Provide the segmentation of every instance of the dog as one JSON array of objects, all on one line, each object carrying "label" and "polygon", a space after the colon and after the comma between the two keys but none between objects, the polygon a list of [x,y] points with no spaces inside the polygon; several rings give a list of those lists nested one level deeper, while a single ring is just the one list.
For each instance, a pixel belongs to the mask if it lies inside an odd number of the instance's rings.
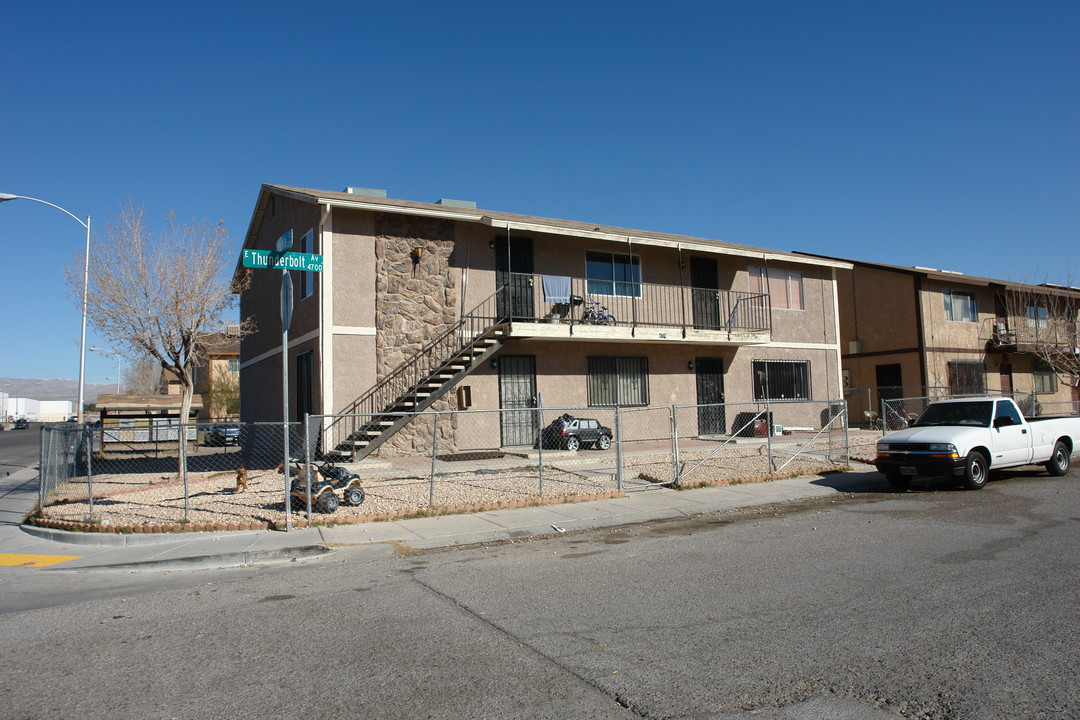
[{"label": "dog", "polygon": [[244,492],[247,490],[248,478],[248,471],[242,466],[236,470],[236,492]]}]

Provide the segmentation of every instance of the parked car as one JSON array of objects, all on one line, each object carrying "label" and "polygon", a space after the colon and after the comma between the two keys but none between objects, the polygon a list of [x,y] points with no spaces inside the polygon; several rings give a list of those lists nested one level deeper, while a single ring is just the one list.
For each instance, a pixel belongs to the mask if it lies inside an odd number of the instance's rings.
[{"label": "parked car", "polygon": [[240,426],[233,424],[213,424],[208,429],[206,439],[207,444],[227,446],[225,445],[239,445],[240,435]]},{"label": "parked car", "polygon": [[14,423],[14,429],[29,429],[29,421],[25,418],[17,418]]},{"label": "parked car", "polygon": [[560,448],[575,452],[580,448],[596,447],[601,450],[609,449],[614,434],[611,429],[601,424],[596,419],[578,418],[564,413],[541,432],[544,448]]}]

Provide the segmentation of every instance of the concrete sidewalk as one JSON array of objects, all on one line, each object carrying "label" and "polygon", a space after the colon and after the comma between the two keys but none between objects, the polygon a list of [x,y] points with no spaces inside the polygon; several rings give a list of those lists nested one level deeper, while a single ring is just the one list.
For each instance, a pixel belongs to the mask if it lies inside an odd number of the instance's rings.
[{"label": "concrete sidewalk", "polygon": [[[291,532],[261,531],[159,535],[104,535],[51,530],[20,524],[37,500],[37,470],[21,470],[0,481],[0,554],[7,556],[8,564],[37,563],[45,570],[110,569],[162,569],[223,567],[296,560],[334,552],[334,548],[350,547],[350,557],[373,558],[392,556],[402,548],[421,550],[534,537],[581,530],[687,517],[706,513],[828,496],[840,493],[888,491],[889,485],[871,466],[854,465],[854,472],[679,491],[661,487],[636,490],[621,498],[405,520],[298,529]],[[41,556],[68,558],[52,564]]]}]

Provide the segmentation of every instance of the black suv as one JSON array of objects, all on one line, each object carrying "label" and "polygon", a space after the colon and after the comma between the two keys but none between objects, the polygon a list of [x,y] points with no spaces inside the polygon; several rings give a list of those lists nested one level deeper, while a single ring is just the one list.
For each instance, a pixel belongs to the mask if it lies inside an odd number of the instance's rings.
[{"label": "black suv", "polygon": [[611,429],[602,425],[596,419],[578,418],[564,413],[541,432],[544,448],[561,448],[571,451],[576,451],[580,448],[596,447],[601,450],[607,450],[611,445],[613,434]]}]

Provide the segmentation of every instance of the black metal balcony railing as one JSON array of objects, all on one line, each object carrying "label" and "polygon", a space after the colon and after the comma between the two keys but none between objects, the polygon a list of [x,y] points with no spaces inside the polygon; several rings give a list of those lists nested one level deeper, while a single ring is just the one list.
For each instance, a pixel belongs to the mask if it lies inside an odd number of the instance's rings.
[{"label": "black metal balcony railing", "polygon": [[649,283],[589,280],[584,278],[570,278],[570,295],[581,299],[580,303],[555,303],[548,299],[542,274],[513,273],[500,293],[499,314],[519,322],[542,322],[554,320],[571,325],[596,324],[595,320],[590,321],[590,312],[602,307],[605,313],[614,318],[615,326],[635,328],[641,327],[694,329],[746,333],[762,333],[771,331],[771,316],[769,298],[766,294]]}]

